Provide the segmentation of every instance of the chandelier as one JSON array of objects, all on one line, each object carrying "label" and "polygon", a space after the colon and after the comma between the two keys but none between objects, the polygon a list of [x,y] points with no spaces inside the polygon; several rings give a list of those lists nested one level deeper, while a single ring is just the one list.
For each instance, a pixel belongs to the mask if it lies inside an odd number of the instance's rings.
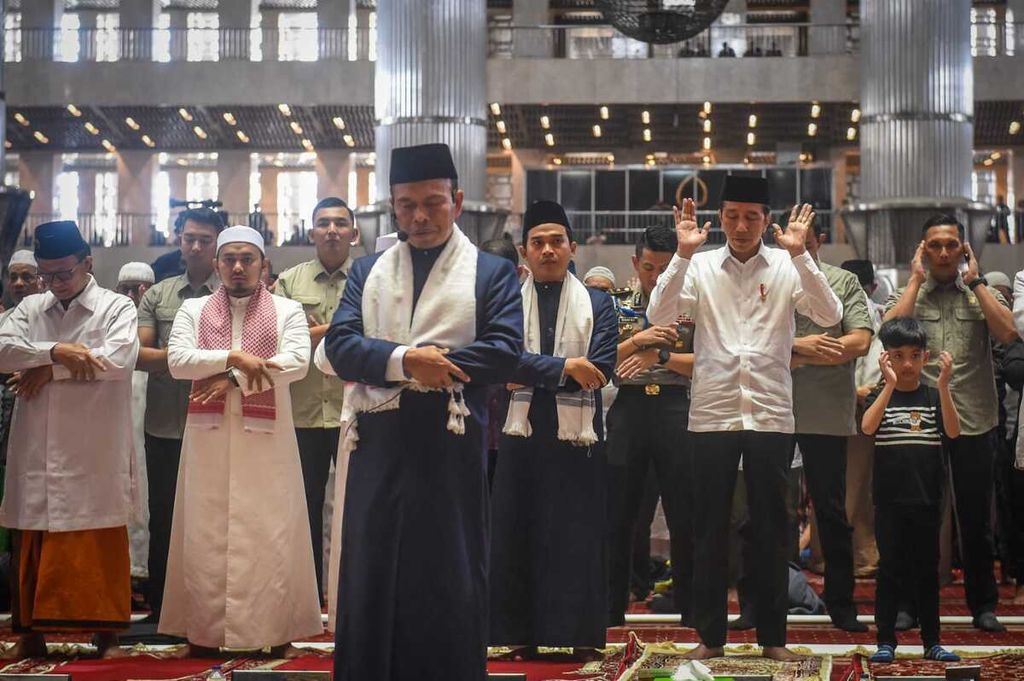
[{"label": "chandelier", "polygon": [[708,28],[711,24],[724,10],[728,0],[596,0],[597,8],[601,10],[606,20],[620,32],[631,38],[648,43],[659,44],[679,42],[695,36]]}]

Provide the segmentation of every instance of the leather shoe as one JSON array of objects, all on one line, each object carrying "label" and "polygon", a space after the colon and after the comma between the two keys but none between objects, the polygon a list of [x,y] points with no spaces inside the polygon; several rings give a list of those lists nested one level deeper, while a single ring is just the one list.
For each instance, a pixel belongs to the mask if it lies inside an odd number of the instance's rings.
[{"label": "leather shoe", "polygon": [[983,631],[995,633],[1001,633],[1007,631],[1006,627],[1000,622],[993,612],[984,612],[974,618],[973,623],[974,627]]},{"label": "leather shoe", "polygon": [[856,633],[868,632],[868,626],[857,619],[857,615],[855,611],[848,612],[832,616],[832,623],[836,628],[847,632]]},{"label": "leather shoe", "polygon": [[900,632],[907,631],[916,628],[918,625],[916,618],[905,611],[899,611],[895,623],[895,631]]},{"label": "leather shoe", "polygon": [[736,619],[728,622],[727,629],[739,631],[753,629],[756,625],[753,617],[750,617],[743,613]]}]

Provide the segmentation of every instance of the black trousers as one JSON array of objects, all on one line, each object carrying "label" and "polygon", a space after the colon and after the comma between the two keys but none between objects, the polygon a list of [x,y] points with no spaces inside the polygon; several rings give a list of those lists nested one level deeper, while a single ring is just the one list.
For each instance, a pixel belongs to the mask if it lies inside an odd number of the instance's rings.
[{"label": "black trousers", "polygon": [[999,546],[1004,573],[1008,572],[1018,585],[1024,585],[1024,471],[1017,470],[1015,466],[1015,437],[1009,441],[1000,439],[996,465],[996,485]]},{"label": "black trousers", "polygon": [[323,578],[323,510],[331,462],[336,459],[340,433],[340,428],[295,428],[297,439],[305,492],[318,592],[322,604],[324,601]]},{"label": "black trousers", "polygon": [[876,590],[875,621],[878,632],[878,644],[897,645],[895,623],[900,603],[912,597],[916,602],[922,640],[925,650],[939,643],[939,592],[938,571],[940,531],[942,514],[940,507],[908,505],[877,505],[875,509],[875,530],[879,556]]},{"label": "black trousers", "polygon": [[656,396],[646,395],[643,387],[623,386],[607,416],[610,495],[609,626],[622,625],[628,603],[631,568],[634,552],[635,531],[652,465],[656,474],[670,536],[675,603],[684,620],[689,620],[693,576],[691,461],[687,428],[689,401],[685,387],[665,388]]},{"label": "black trousers", "polygon": [[657,512],[657,506],[660,499],[660,491],[654,466],[651,463],[633,529],[630,588],[638,598],[642,595],[646,596],[653,587],[652,577],[651,546],[651,528]]},{"label": "black trousers", "polygon": [[974,437],[963,435],[949,442],[948,448],[956,515],[958,521],[966,599],[972,615],[976,617],[985,612],[994,612],[998,601],[998,590],[994,574],[993,539],[991,516],[994,480],[994,464],[997,446],[996,429]]},{"label": "black trousers", "polygon": [[754,575],[757,639],[760,646],[783,646],[786,642],[786,620],[788,607],[787,522],[786,498],[792,435],[784,433],[746,431],[690,432],[693,469],[693,497],[694,553],[702,558],[694,562],[693,599],[694,623],[702,642],[709,647],[722,647],[727,635],[728,545],[732,499],[741,455],[753,536],[753,555],[756,566]]},{"label": "black trousers", "polygon": [[156,437],[146,433],[145,439],[150,518],[149,522],[150,540],[148,564],[149,575],[146,598],[154,615],[158,615],[161,609],[166,578],[167,564],[182,440]]},{"label": "black trousers", "polygon": [[854,576],[852,536],[853,531],[846,514],[846,459],[847,437],[815,434],[796,434],[795,439],[801,450],[805,477],[809,494],[812,500],[821,546],[825,561],[825,585],[824,600],[831,616],[836,617],[853,614],[856,610],[853,600]]}]

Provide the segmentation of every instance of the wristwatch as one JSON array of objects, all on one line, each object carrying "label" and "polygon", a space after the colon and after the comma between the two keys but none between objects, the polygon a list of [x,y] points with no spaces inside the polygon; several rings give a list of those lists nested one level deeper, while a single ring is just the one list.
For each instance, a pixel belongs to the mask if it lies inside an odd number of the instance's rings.
[{"label": "wristwatch", "polygon": [[983,276],[979,276],[967,284],[969,290],[974,290],[977,286],[982,285],[988,285],[987,279]]},{"label": "wristwatch", "polygon": [[669,361],[671,354],[667,349],[660,349],[658,353],[658,359],[656,363],[660,365],[665,365]]},{"label": "wristwatch", "polygon": [[234,368],[229,368],[227,371],[227,377],[229,381],[234,387],[239,388],[240,386],[238,379],[237,373]]}]

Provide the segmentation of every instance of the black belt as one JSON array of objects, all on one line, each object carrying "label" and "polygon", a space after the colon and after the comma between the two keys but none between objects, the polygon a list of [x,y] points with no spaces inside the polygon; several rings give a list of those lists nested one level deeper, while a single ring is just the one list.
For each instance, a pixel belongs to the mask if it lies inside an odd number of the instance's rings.
[{"label": "black belt", "polygon": [[619,392],[625,394],[640,394],[648,397],[667,396],[681,396],[689,398],[689,386],[676,384],[655,384],[637,385],[631,384],[619,386]]}]

